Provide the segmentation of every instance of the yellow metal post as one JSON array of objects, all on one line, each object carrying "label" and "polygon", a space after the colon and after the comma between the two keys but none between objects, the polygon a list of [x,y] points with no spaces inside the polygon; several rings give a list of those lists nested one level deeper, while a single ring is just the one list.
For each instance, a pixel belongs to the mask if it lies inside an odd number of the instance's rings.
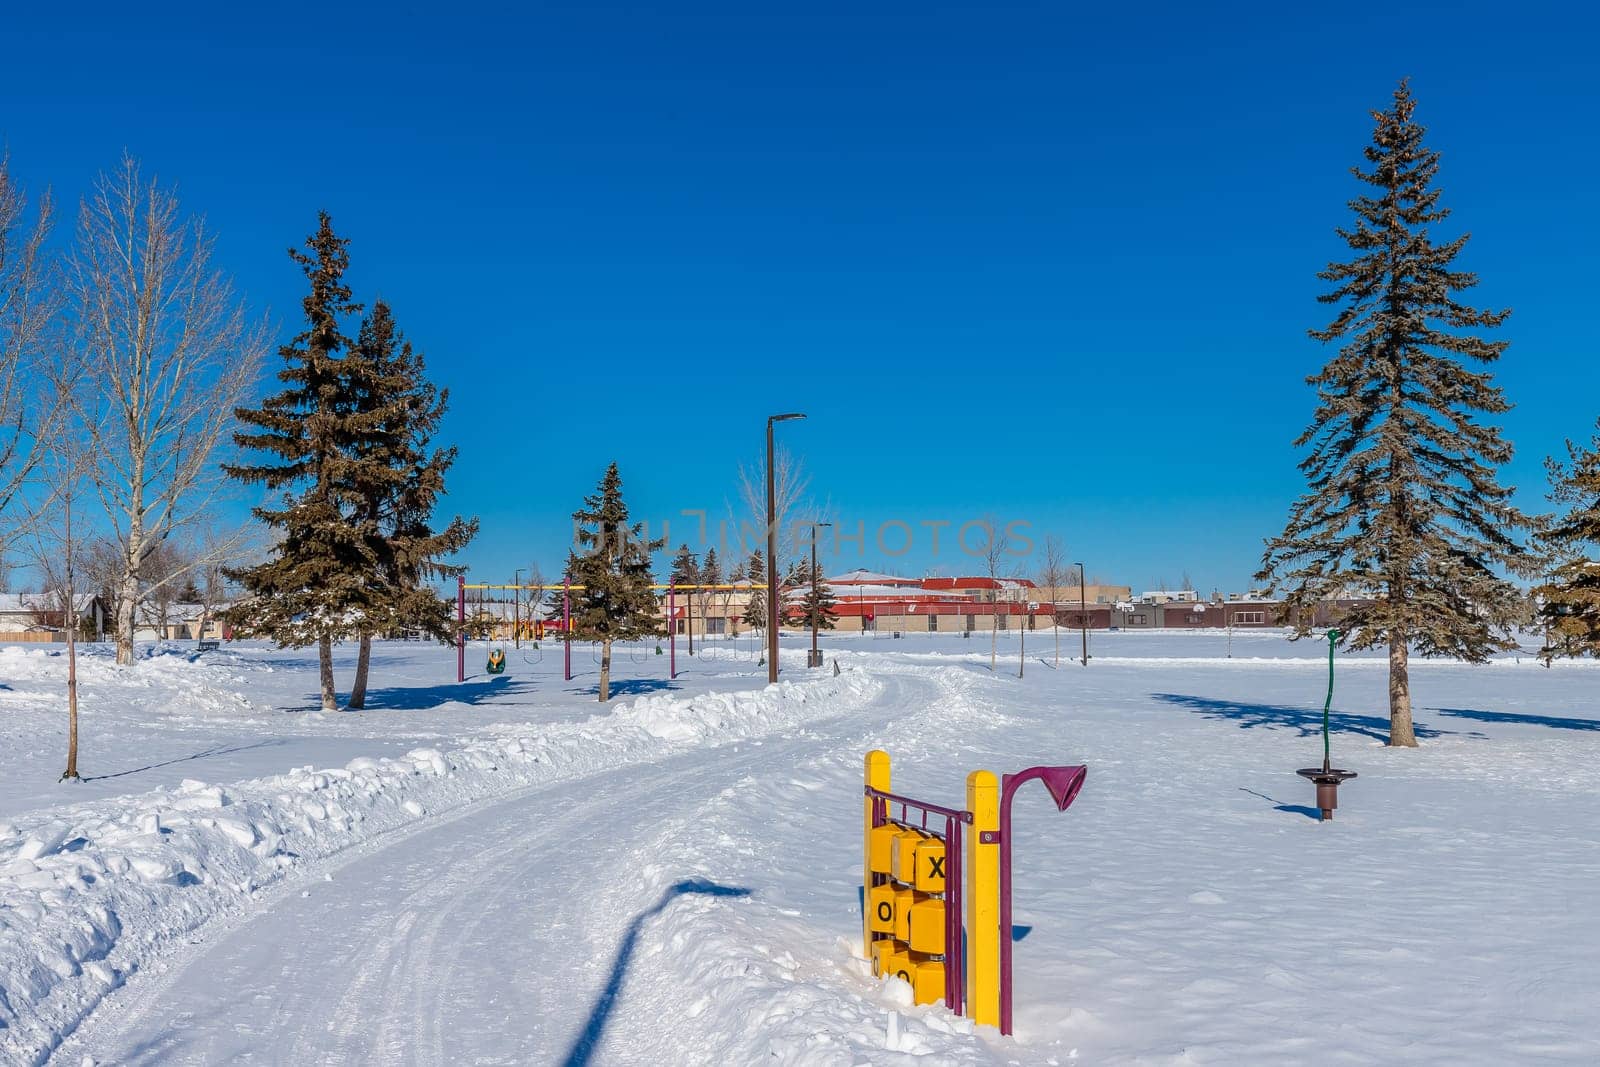
[{"label": "yellow metal post", "polygon": [[[874,799],[868,795],[864,800],[863,863],[863,956],[871,960],[872,935],[871,916],[869,900],[874,881],[872,865],[872,839]],[[881,750],[873,750],[866,754],[864,768],[864,784],[868,788],[887,792],[890,788],[890,759],[888,754]]]},{"label": "yellow metal post", "polygon": [[[967,828],[964,845],[967,894],[965,898],[967,1013],[978,1024],[999,1026],[1000,961],[999,898],[999,781],[991,771],[980,770],[969,773],[966,782],[966,806],[974,818]],[[982,841],[987,832],[989,843]]]}]

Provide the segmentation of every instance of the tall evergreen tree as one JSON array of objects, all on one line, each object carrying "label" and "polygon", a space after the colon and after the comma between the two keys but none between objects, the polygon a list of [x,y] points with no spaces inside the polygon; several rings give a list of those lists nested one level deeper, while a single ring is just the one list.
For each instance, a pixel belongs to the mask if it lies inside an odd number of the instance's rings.
[{"label": "tall evergreen tree", "polygon": [[[698,590],[682,587],[698,585],[701,581],[699,562],[686,543],[682,543],[673,560],[670,573],[670,582],[683,591],[677,593],[679,606],[685,604],[692,609],[693,603],[687,599],[695,596]],[[679,629],[676,619],[669,623],[669,633]],[[693,634],[689,633],[689,651],[693,655]]]},{"label": "tall evergreen tree", "polygon": [[1343,343],[1337,354],[1309,381],[1319,396],[1313,422],[1295,444],[1310,451],[1300,466],[1310,490],[1293,504],[1284,533],[1268,541],[1259,578],[1287,591],[1288,606],[1304,634],[1316,604],[1355,593],[1371,601],[1351,610],[1340,625],[1351,648],[1387,645],[1389,653],[1390,746],[1415,746],[1408,669],[1409,649],[1479,662],[1514,644],[1507,634],[1518,592],[1502,573],[1525,565],[1528,556],[1520,536],[1530,523],[1510,502],[1512,489],[1499,483],[1496,470],[1513,455],[1498,427],[1479,420],[1510,410],[1488,371],[1469,367],[1494,362],[1508,344],[1474,332],[1499,326],[1510,311],[1482,311],[1459,302],[1455,294],[1477,285],[1476,274],[1451,269],[1468,236],[1436,244],[1429,227],[1449,217],[1434,186],[1439,156],[1424,145],[1409,86],[1402,81],[1388,110],[1373,113],[1376,127],[1364,157],[1371,168],[1352,171],[1373,190],[1350,201],[1355,225],[1337,230],[1355,255],[1319,273],[1333,288],[1318,300],[1340,307],[1330,326],[1309,332],[1317,341]]},{"label": "tall evergreen tree", "polygon": [[670,579],[673,584],[680,586],[699,584],[701,580],[699,562],[694,554],[684,542],[680,547],[673,560],[670,575]]},{"label": "tall evergreen tree", "polygon": [[278,375],[285,388],[255,408],[237,408],[235,414],[247,428],[233,435],[238,446],[264,455],[256,464],[226,465],[229,476],[282,494],[276,506],[263,505],[252,509],[256,517],[282,534],[265,563],[228,573],[243,588],[244,598],[224,616],[239,634],[268,637],[291,648],[317,644],[322,709],[336,710],[331,643],[352,633],[352,613],[366,601],[364,588],[377,563],[368,539],[348,518],[356,503],[344,482],[346,454],[359,428],[340,355],[352,347],[340,321],[361,311],[343,277],[348,267],[348,241],[335,235],[325,211],[304,252],[292,248],[288,254],[300,266],[311,287],[302,301],[306,327],[279,351],[285,365]]},{"label": "tall evergreen tree", "polygon": [[595,491],[574,514],[581,553],[574,552],[568,562],[573,584],[585,587],[572,593],[572,637],[602,643],[599,701],[609,701],[611,652],[614,641],[635,639],[660,633],[660,623],[651,570],[651,552],[664,548],[664,541],[646,542],[640,523],[630,523],[617,464],[612,462]]},{"label": "tall evergreen tree", "polygon": [[464,548],[476,534],[478,522],[455,517],[441,531],[433,529],[433,513],[457,451],[431,448],[432,439],[447,409],[448,393],[439,391],[427,377],[424,357],[402,338],[387,304],[379,300],[364,321],[355,346],[343,362],[348,389],[353,397],[353,440],[341,475],[356,502],[352,517],[377,565],[355,613],[360,646],[349,707],[363,708],[368,680],[372,635],[412,628],[445,643],[457,637],[450,610],[427,583],[461,574],[461,568],[440,561]]},{"label": "tall evergreen tree", "polygon": [[803,625],[809,629],[814,625],[818,630],[834,630],[838,616],[835,597],[831,588],[825,580],[820,567],[813,573],[809,560],[802,563],[803,571],[801,587],[803,592],[802,605]]},{"label": "tall evergreen tree", "polygon": [[[699,570],[700,583],[704,586],[720,585],[724,583],[721,564],[714,545],[707,548]],[[715,603],[727,604],[728,592],[724,590],[702,589],[697,592],[695,603],[702,619],[707,619],[709,615],[709,606]],[[710,633],[708,622],[706,633]],[[726,615],[725,607],[722,615]]]},{"label": "tall evergreen tree", "polygon": [[1600,549],[1600,433],[1596,434],[1586,449],[1569,440],[1565,443],[1566,461],[1548,460],[1552,500],[1562,509],[1541,533],[1541,546],[1547,551],[1552,569],[1532,591],[1538,606],[1538,617],[1546,625],[1546,640],[1540,654],[1547,664],[1558,656],[1600,655],[1600,563],[1593,558]]},{"label": "tall evergreen tree", "polygon": [[745,568],[745,577],[750,584],[750,595],[742,620],[746,625],[759,632],[765,630],[767,625],[766,588],[767,580],[765,558],[761,550],[757,549],[750,557]]}]

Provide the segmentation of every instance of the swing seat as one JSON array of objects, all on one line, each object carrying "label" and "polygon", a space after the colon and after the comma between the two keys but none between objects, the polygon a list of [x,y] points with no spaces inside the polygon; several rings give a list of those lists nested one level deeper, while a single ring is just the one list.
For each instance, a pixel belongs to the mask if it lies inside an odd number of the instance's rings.
[{"label": "swing seat", "polygon": [[489,674],[497,675],[504,673],[506,666],[506,658],[503,650],[497,649],[491,652],[486,665],[486,669]]}]

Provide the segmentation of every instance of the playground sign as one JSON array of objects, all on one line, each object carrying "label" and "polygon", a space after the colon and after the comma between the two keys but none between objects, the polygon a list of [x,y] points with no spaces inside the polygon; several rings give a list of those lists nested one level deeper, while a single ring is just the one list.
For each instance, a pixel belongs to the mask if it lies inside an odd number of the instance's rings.
[{"label": "playground sign", "polygon": [[1084,783],[1085,766],[1039,766],[997,779],[991,771],[979,770],[966,776],[966,809],[954,809],[892,793],[889,754],[874,749],[865,758],[863,869],[863,949],[876,977],[899,977],[911,985],[915,1004],[943,1002],[949,1010],[1012,1033],[1011,886],[1010,805],[1018,786],[1037,778],[1043,781],[1062,812],[1072,803]]}]

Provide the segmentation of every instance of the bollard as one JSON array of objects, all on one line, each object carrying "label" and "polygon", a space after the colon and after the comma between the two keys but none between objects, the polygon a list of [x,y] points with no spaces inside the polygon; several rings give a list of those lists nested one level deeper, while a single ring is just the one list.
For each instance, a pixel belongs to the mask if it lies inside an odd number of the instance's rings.
[{"label": "bollard", "polygon": [[[871,958],[873,935],[869,903],[874,883],[874,876],[871,860],[874,828],[884,822],[881,802],[871,796],[865,796],[864,804],[863,879],[863,954]],[[890,790],[891,776],[889,754],[881,750],[872,750],[865,756],[864,783],[867,788],[886,792]]]},{"label": "bollard", "polygon": [[977,1023],[996,1027],[1000,1024],[999,817],[999,783],[993,772],[980,770],[969,773],[966,780],[966,808],[972,815],[972,822],[965,830],[965,873],[968,889],[966,901],[966,956],[967,1014]]}]

